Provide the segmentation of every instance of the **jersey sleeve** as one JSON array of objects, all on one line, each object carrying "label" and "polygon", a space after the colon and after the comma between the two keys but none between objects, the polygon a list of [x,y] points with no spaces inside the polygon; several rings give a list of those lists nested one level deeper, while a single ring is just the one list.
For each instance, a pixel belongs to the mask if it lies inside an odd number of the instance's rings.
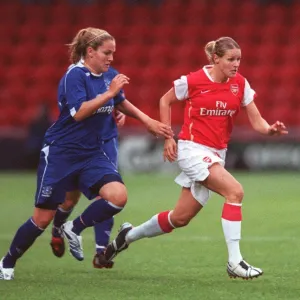
[{"label": "jersey sleeve", "polygon": [[[121,89],[119,93],[113,98],[114,100],[114,104],[115,106],[119,104],[125,100],[126,99],[125,94],[123,89]],[[120,73],[115,69],[111,67],[110,68],[110,72],[112,75],[111,81],[112,80],[114,80],[112,79]]]},{"label": "jersey sleeve", "polygon": [[188,91],[188,85],[187,76],[181,76],[181,78],[174,81],[174,87],[176,98],[181,101],[181,100],[185,100],[185,99],[189,98]]},{"label": "jersey sleeve", "polygon": [[65,90],[66,100],[71,116],[73,117],[77,112],[81,106],[82,103],[87,100],[87,96],[85,84],[85,74],[78,68],[74,68],[67,73],[65,77],[65,84],[64,82]]},{"label": "jersey sleeve", "polygon": [[121,89],[119,93],[114,97],[114,106],[118,105],[119,104],[125,100],[126,99],[125,94],[123,89]]},{"label": "jersey sleeve", "polygon": [[250,85],[246,79],[245,80],[244,94],[243,99],[241,105],[242,107],[246,106],[252,102],[256,96],[256,92],[250,87]]}]

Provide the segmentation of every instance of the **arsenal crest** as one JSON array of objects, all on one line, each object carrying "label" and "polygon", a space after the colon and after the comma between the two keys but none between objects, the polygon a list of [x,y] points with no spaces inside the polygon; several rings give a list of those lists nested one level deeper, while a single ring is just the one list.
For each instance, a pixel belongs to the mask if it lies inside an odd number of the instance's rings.
[{"label": "arsenal crest", "polygon": [[210,157],[207,156],[203,158],[203,161],[207,163],[211,163],[212,161]]},{"label": "arsenal crest", "polygon": [[238,84],[231,84],[230,87],[231,92],[232,92],[236,97],[239,91],[239,87]]}]

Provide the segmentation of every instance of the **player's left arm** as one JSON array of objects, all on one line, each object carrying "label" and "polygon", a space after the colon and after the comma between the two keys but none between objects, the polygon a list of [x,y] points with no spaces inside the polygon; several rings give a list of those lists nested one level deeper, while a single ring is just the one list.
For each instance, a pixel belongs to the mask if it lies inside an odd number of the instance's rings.
[{"label": "player's left arm", "polygon": [[170,127],[170,126],[161,123],[151,118],[131,103],[126,99],[117,105],[116,104],[116,109],[120,111],[126,115],[134,118],[138,120],[143,124],[144,124],[148,131],[154,135],[158,135],[163,136],[167,138],[173,137],[173,133]]},{"label": "player's left arm", "polygon": [[117,126],[120,127],[124,126],[126,119],[126,115],[117,109],[115,111],[115,118]]},{"label": "player's left arm", "polygon": [[253,129],[258,132],[265,135],[284,135],[288,133],[286,129],[286,127],[283,122],[277,121],[274,124],[270,125],[268,123],[261,115],[254,101],[252,101],[247,105],[245,106],[246,112],[251,125],[252,125]]}]

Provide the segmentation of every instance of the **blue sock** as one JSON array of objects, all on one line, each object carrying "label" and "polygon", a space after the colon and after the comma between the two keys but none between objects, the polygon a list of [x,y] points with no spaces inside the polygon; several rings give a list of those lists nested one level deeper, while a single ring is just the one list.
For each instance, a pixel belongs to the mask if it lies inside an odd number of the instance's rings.
[{"label": "blue sock", "polygon": [[102,222],[110,218],[121,211],[124,207],[119,207],[103,199],[100,199],[95,201],[87,207],[85,211],[78,217],[73,221],[73,227],[72,231],[78,235],[82,232],[85,228],[94,226],[97,222],[98,223]]},{"label": "blue sock", "polygon": [[52,235],[56,237],[60,237],[61,235],[59,228],[60,230],[61,225],[65,223],[70,215],[72,213],[73,209],[66,211],[58,206],[58,210],[57,208],[53,221],[53,224]]},{"label": "blue sock", "polygon": [[113,217],[111,218],[106,220],[100,223],[97,223],[94,227],[95,235],[96,247],[96,251],[98,254],[102,253],[107,246],[109,242],[111,231],[114,223],[114,219]]},{"label": "blue sock", "polygon": [[33,222],[32,218],[30,218],[21,226],[19,228],[15,235],[8,252],[3,261],[3,267],[6,268],[12,268],[15,266],[17,259],[21,257],[32,244],[33,244],[37,237],[41,235],[44,231],[44,230],[40,228]]}]

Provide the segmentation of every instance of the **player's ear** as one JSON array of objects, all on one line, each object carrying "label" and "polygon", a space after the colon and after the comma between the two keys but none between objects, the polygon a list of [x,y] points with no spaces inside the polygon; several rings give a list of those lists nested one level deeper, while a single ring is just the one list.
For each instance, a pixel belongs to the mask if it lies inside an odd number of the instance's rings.
[{"label": "player's ear", "polygon": [[87,57],[91,58],[93,55],[94,49],[93,48],[89,46],[90,47],[87,47],[86,53]]},{"label": "player's ear", "polygon": [[214,57],[214,62],[215,64],[219,64],[220,61],[220,57],[218,55],[214,54],[213,53]]}]

